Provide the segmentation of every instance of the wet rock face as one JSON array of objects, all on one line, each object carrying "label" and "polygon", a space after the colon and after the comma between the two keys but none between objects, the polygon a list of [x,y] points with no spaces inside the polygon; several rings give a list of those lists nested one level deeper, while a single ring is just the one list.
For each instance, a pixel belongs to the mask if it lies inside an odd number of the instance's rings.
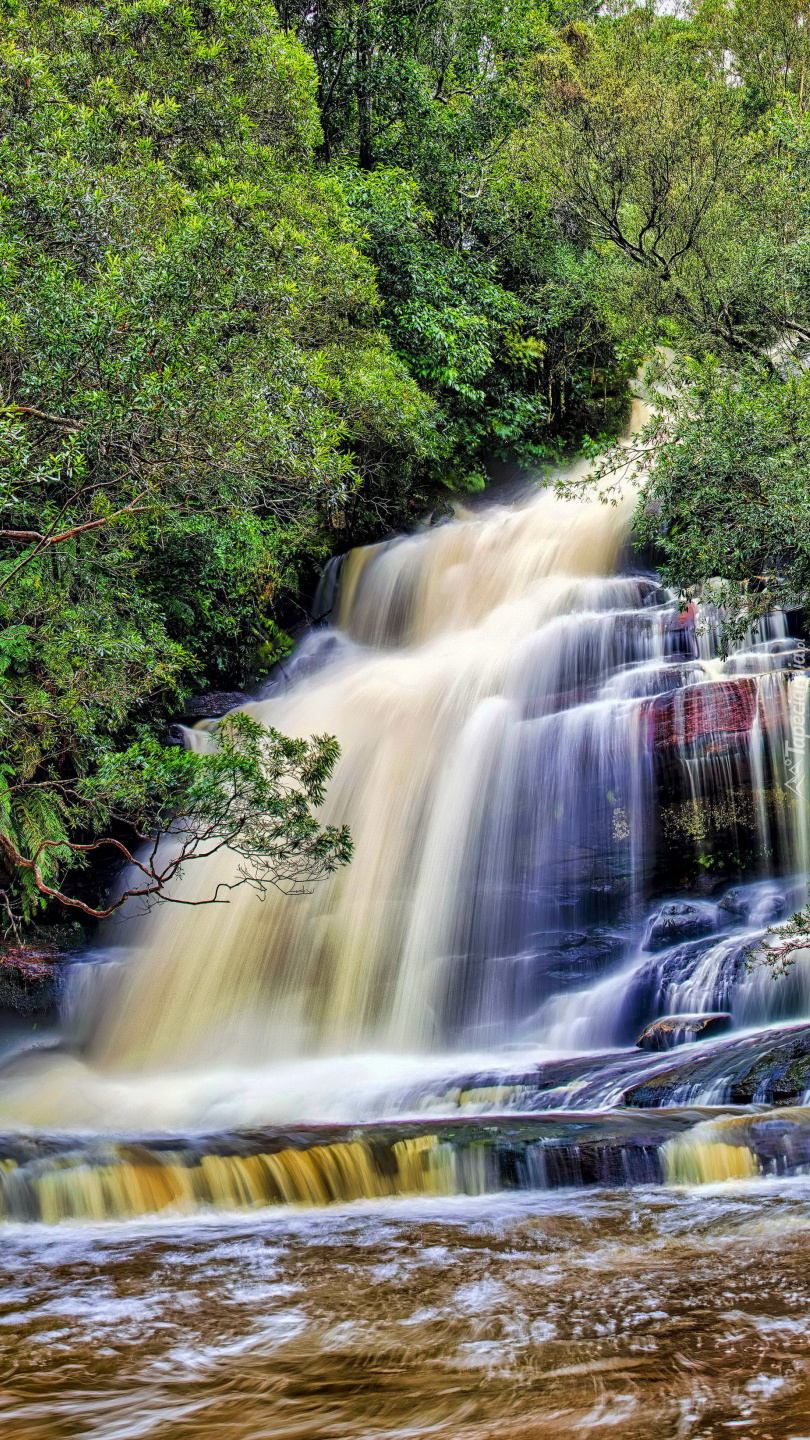
[{"label": "wet rock face", "polygon": [[197,695],[188,697],[184,704],[182,715],[178,718],[185,720],[215,719],[235,708],[246,703],[248,697],[242,692],[210,692],[203,695]]},{"label": "wet rock face", "polygon": [[28,1016],[44,1015],[56,1010],[63,972],[69,956],[59,953],[18,945],[0,954],[0,1010]]},{"label": "wet rock face", "polygon": [[660,951],[682,943],[697,939],[714,933],[718,927],[717,907],[708,903],[683,901],[665,904],[649,921],[642,948],[649,951]]},{"label": "wet rock face", "polygon": [[674,1015],[662,1017],[653,1021],[643,1030],[636,1043],[638,1049],[650,1051],[666,1051],[679,1045],[709,1038],[727,1031],[732,1026],[732,1016],[725,1011],[698,1015]]},{"label": "wet rock face", "polygon": [[748,738],[753,725],[757,708],[756,682],[749,677],[706,684],[697,685],[658,697],[650,705],[649,714],[655,748],[660,751],[687,746],[725,749]]},{"label": "wet rock face", "polygon": [[583,981],[587,982],[617,962],[627,945],[626,936],[607,927],[593,927],[590,931],[544,932],[536,936],[537,948],[531,963],[543,982],[543,994],[553,985],[563,989],[574,988]]},{"label": "wet rock face", "polygon": [[688,1103],[759,1104],[796,1104],[810,1087],[810,1024],[767,1031],[719,1043],[710,1050],[681,1060],[625,1091],[624,1102],[628,1106],[650,1108]]}]

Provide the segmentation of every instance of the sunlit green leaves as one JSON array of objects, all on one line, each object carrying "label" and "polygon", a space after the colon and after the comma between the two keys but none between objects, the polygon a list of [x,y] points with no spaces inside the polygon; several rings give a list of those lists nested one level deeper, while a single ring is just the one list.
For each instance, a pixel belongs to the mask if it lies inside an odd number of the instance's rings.
[{"label": "sunlit green leaves", "polygon": [[[359,231],[338,183],[317,171],[311,153],[321,136],[312,62],[265,5],[144,0],[120,6],[33,0],[15,8],[0,41],[0,663],[0,746],[10,769],[5,832],[23,859],[11,864],[31,906],[37,896],[22,860],[34,854],[37,830],[49,841],[42,863],[52,880],[67,854],[59,845],[105,822],[104,806],[86,807],[87,786],[143,725],[161,726],[190,688],[242,684],[263,673],[290,645],[277,606],[329,551],[333,519],[363,484],[385,487],[427,446],[431,406],[378,331],[374,272],[358,246]],[[153,803],[165,811],[168,777],[155,762]],[[127,818],[106,770],[109,814]]]}]

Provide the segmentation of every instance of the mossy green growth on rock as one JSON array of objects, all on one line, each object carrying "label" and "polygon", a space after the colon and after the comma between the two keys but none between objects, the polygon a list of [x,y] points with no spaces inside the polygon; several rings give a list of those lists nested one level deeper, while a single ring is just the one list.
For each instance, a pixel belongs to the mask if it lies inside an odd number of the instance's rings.
[{"label": "mossy green growth on rock", "polygon": [[771,786],[759,796],[740,786],[735,792],[689,799],[663,805],[660,811],[660,825],[664,850],[677,852],[683,858],[684,848],[692,852],[695,865],[719,873],[749,872],[764,856],[759,827],[762,817],[771,829],[776,830],[783,825],[790,800],[782,786]]},{"label": "mossy green growth on rock", "polygon": [[721,1086],[723,1103],[748,1105],[754,1103],[781,1104],[796,1103],[810,1087],[810,1026],[804,1025],[734,1039],[712,1048],[711,1053],[689,1056],[626,1090],[624,1102],[632,1107],[651,1108],[699,1101],[703,1092],[712,1092],[712,1103],[719,1098],[715,1092]]}]

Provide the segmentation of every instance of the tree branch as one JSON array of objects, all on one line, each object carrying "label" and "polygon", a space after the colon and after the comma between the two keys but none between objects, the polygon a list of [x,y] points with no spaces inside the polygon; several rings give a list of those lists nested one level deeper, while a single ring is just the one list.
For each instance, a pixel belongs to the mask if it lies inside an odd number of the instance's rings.
[{"label": "tree branch", "polygon": [[14,405],[4,407],[6,413],[25,415],[56,425],[76,431],[82,428],[82,422],[70,417],[60,416],[41,411],[33,407]]}]

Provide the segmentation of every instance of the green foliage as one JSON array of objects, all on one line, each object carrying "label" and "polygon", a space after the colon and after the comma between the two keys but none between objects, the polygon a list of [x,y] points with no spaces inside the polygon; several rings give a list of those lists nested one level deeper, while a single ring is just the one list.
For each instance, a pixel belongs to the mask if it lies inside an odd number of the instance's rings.
[{"label": "green foliage", "polygon": [[[550,207],[546,183],[527,162],[529,123],[557,44],[547,5],[532,0],[439,0],[424,6],[409,0],[320,0],[306,5],[277,0],[282,23],[293,28],[316,62],[324,138],[324,150],[365,233],[364,251],[374,263],[382,302],[381,327],[409,371],[437,403],[439,422],[430,460],[417,471],[428,496],[439,485],[476,489],[484,482],[486,461],[496,458],[534,465],[578,444],[593,430],[614,430],[626,411],[628,363],[616,353],[611,325],[601,306],[591,256]],[[422,501],[411,480],[411,500]]]},{"label": "green foliage", "polygon": [[689,18],[660,17],[640,6],[573,32],[538,103],[533,123],[533,164],[592,240],[605,312],[616,335],[666,347],[670,362],[660,367],[656,413],[642,444],[637,532],[641,541],[656,544],[666,580],[687,598],[712,584],[712,596],[725,613],[725,639],[739,637],[753,619],[774,605],[809,603],[810,565],[807,494],[810,399],[805,373],[810,331],[809,209],[810,123],[803,110],[807,38],[802,7],[766,0],[749,7],[706,2]]},{"label": "green foliage", "polygon": [[646,5],[561,7],[545,0],[191,0],[6,0],[0,47],[0,735],[4,784],[0,822],[9,904],[32,911],[84,845],[191,816],[194,765],[225,795],[214,758],[164,756],[155,735],[191,689],[249,684],[289,651],[301,593],[330,553],[401,528],[457,490],[480,488],[493,460],[537,465],[574,448],[590,453],[616,433],[627,408],[629,374],[658,345],[675,354],[645,446],[637,524],[639,537],[658,546],[667,580],[687,595],[712,583],[733,634],[773,603],[809,603],[807,347],[810,343],[810,124],[805,114],[808,16],[793,0],[704,0],[688,14],[658,16]]},{"label": "green foliage", "polygon": [[782,376],[761,366],[730,373],[711,360],[685,366],[673,394],[664,398],[652,432],[656,460],[643,489],[637,524],[640,539],[657,541],[665,580],[686,595],[711,587],[712,596],[727,612],[727,636],[739,635],[756,616],[778,605],[806,604],[810,586],[810,378],[803,372]]},{"label": "green foliage", "polygon": [[783,924],[771,927],[764,938],[753,945],[746,954],[746,969],[752,970],[760,966],[769,969],[774,978],[783,978],[797,961],[799,952],[810,948],[810,905],[795,913]]},{"label": "green foliage", "polygon": [[[121,812],[143,838],[163,829],[174,844],[168,861],[163,854],[164,840],[148,859],[135,858],[135,879],[115,901],[116,907],[132,895],[163,896],[166,886],[180,878],[186,861],[207,856],[227,846],[240,860],[238,884],[249,883],[261,893],[270,885],[294,894],[351,860],[352,844],[347,827],[321,827],[312,812],[323,803],[328,782],[340,753],[336,741],[327,735],[304,740],[283,736],[238,712],[219,722],[209,754],[162,746],[150,737],[120,753],[107,755],[93,776],[78,787],[78,797],[92,815],[95,828],[104,830]],[[169,895],[177,903],[186,903],[178,894]]]},{"label": "green foliage", "polygon": [[738,88],[729,85],[721,63],[693,28],[671,17],[656,18],[652,11],[633,8],[617,22],[573,35],[538,106],[532,137],[532,160],[574,222],[582,227],[605,260],[600,272],[606,303],[620,331],[643,340],[688,338],[689,347],[721,346],[739,354],[756,353],[764,338],[773,338],[773,325],[762,327],[761,288],[766,256],[757,254],[760,188]]},{"label": "green foliage", "polygon": [[429,444],[432,409],[377,328],[375,276],[357,247],[358,231],[338,184],[317,170],[312,150],[321,138],[312,64],[266,5],[155,0],[118,6],[30,1],[7,7],[0,49],[0,629],[0,742],[8,784],[2,822],[11,892],[16,877],[32,905],[31,872],[10,857],[13,850],[29,860],[43,837],[52,881],[84,812],[60,786],[86,782],[139,725],[171,710],[181,692],[208,682],[244,682],[289,646],[278,619],[278,600],[296,589],[302,570],[328,554],[348,501],[364,483],[383,488],[394,471],[398,481]]},{"label": "green foliage", "polygon": [[560,239],[539,196],[523,196],[506,176],[491,181],[492,193],[461,245],[449,244],[440,234],[442,218],[428,210],[418,180],[401,169],[378,168],[371,172],[343,169],[343,189],[367,234],[366,250],[376,266],[383,303],[382,324],[396,352],[423,388],[436,399],[442,416],[441,437],[433,451],[433,475],[442,482],[459,488],[475,488],[483,481],[483,462],[494,457],[530,464],[545,460],[592,428],[608,429],[624,411],[626,378],[593,305],[593,276],[588,257]]},{"label": "green foliage", "polygon": [[[335,740],[327,736],[304,740],[287,738],[254,722],[245,714],[237,713],[220,722],[210,754],[166,747],[148,735],[122,752],[105,754],[93,774],[70,783],[51,781],[36,792],[23,789],[22,803],[13,808],[14,786],[7,787],[0,801],[3,806],[0,852],[26,881],[25,897],[59,899],[96,917],[108,915],[132,898],[148,903],[163,898],[178,903],[206,903],[223,898],[220,893],[247,882],[262,894],[270,884],[289,894],[297,893],[349,861],[353,847],[346,827],[321,827],[311,811],[323,802],[326,784],[340,752]],[[59,868],[81,868],[101,849],[116,851],[128,863],[123,886],[106,904],[90,907],[61,893],[55,884]],[[189,860],[207,858],[227,846],[240,860],[237,880],[219,885],[201,902],[188,902],[173,890]],[[107,832],[120,820],[143,846],[136,850]],[[64,829],[68,823],[105,838],[78,842],[69,840]]]}]

